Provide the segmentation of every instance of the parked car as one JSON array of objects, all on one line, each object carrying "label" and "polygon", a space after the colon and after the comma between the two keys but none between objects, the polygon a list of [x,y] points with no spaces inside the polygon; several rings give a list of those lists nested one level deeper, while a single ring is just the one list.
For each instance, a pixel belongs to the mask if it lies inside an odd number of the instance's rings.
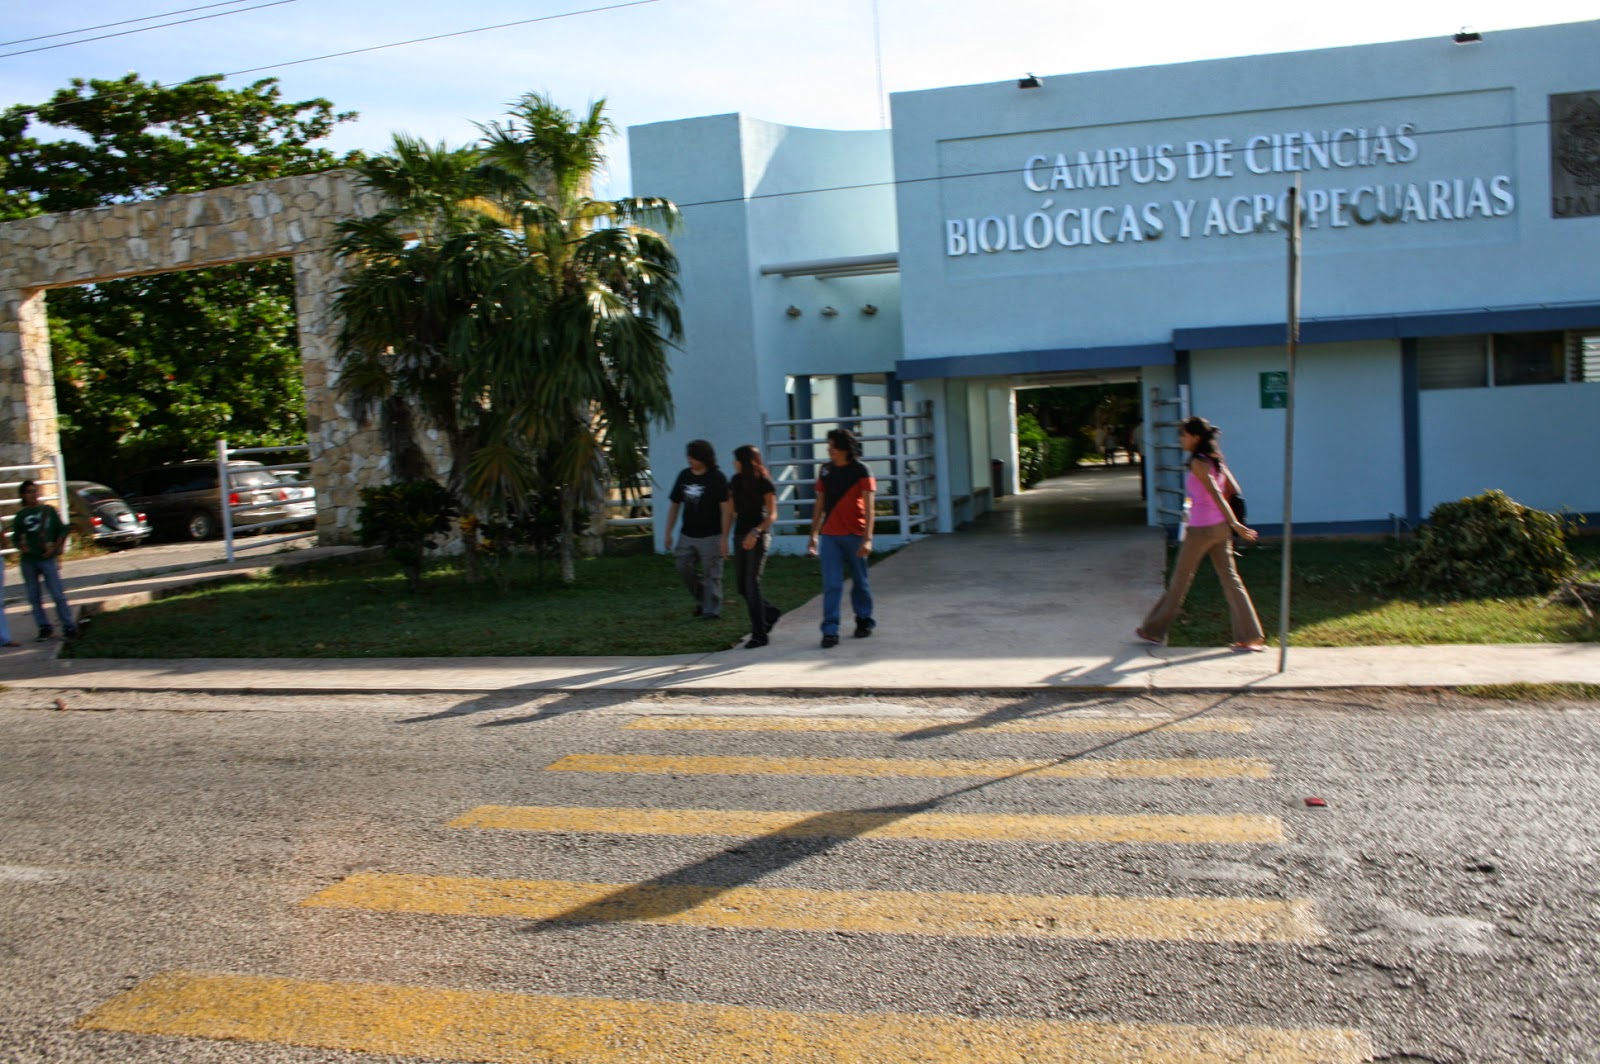
[{"label": "parked car", "polygon": [[[218,489],[218,468],[215,462],[194,461],[147,470],[129,477],[122,492],[131,507],[144,511],[157,535],[198,540],[213,538],[220,534],[223,526],[222,502]],[[255,461],[238,460],[229,463],[229,507],[273,504],[233,514],[233,525],[243,532],[263,523],[303,516],[305,502],[290,502],[288,492],[265,466]]]},{"label": "parked car", "polygon": [[291,513],[303,516],[304,527],[312,527],[315,523],[315,504],[316,492],[315,487],[302,478],[308,474],[303,470],[281,469],[270,469],[272,474],[288,494]]},{"label": "parked car", "polygon": [[93,543],[115,550],[136,546],[150,536],[151,528],[144,514],[130,507],[123,498],[106,485],[88,481],[68,481],[66,485],[70,527],[82,543]]}]

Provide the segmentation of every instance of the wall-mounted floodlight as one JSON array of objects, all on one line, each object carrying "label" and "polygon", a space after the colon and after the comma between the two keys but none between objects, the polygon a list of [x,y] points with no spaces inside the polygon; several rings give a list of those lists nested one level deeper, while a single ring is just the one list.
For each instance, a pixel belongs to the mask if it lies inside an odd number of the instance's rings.
[{"label": "wall-mounted floodlight", "polygon": [[1452,36],[1453,42],[1457,45],[1481,42],[1482,38],[1480,33],[1463,29]]},{"label": "wall-mounted floodlight", "polygon": [[792,318],[801,316],[802,312],[800,308],[794,305],[789,305],[786,309],[785,313],[787,316]]},{"label": "wall-mounted floodlight", "polygon": [[837,309],[831,306],[825,306],[820,312],[822,316],[830,318],[839,315]]},{"label": "wall-mounted floodlight", "polygon": [[1041,80],[1035,75],[1030,73],[1018,80],[1018,89],[1035,89],[1041,87]]},{"label": "wall-mounted floodlight", "polygon": [[862,310],[863,316],[873,316],[878,313],[878,309],[876,305],[870,303],[863,306]]}]

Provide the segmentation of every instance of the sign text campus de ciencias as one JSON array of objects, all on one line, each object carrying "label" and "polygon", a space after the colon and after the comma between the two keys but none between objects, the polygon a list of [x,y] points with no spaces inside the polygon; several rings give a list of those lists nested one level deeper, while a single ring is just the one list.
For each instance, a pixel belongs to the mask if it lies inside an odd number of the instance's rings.
[{"label": "sign text campus de ciencias", "polygon": [[1086,149],[1026,156],[1019,175],[1028,192],[1044,197],[1032,211],[944,219],[946,255],[955,256],[1154,241],[1171,235],[1181,239],[1225,237],[1279,231],[1288,221],[1288,191],[1228,195],[1225,188],[1210,196],[1153,196],[1136,200],[1114,191],[1202,183],[1222,183],[1246,175],[1307,175],[1302,204],[1303,223],[1310,228],[1446,222],[1511,215],[1518,206],[1512,177],[1506,174],[1417,177],[1412,173],[1422,153],[1417,123],[1405,121],[1396,124],[1258,133],[1246,137]]}]

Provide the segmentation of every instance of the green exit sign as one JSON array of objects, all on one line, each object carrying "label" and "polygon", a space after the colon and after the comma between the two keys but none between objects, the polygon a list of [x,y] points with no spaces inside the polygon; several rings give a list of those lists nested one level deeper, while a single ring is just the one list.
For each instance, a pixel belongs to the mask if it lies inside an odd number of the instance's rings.
[{"label": "green exit sign", "polygon": [[1265,409],[1279,409],[1287,407],[1288,391],[1288,375],[1286,371],[1260,372],[1260,408]]}]

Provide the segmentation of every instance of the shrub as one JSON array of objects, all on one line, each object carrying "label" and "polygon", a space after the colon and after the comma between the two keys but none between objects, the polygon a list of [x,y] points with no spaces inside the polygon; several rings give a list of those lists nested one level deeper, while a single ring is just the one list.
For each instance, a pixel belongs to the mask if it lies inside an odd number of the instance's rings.
[{"label": "shrub", "polygon": [[447,489],[432,480],[411,480],[362,489],[358,518],[360,542],[364,545],[381,545],[387,555],[401,565],[412,591],[420,587],[421,569],[426,553],[438,547],[451,528],[451,520],[457,511],[455,503]]},{"label": "shrub", "polygon": [[1481,495],[1438,505],[1413,542],[1399,554],[1396,580],[1410,591],[1450,599],[1462,599],[1528,595],[1548,592],[1573,573],[1577,564],[1566,548],[1564,522],[1556,515],[1522,506],[1497,489]]},{"label": "shrub", "polygon": [[1017,420],[1019,479],[1024,487],[1031,487],[1046,475],[1049,455],[1049,439],[1035,416],[1023,412]]},{"label": "shrub", "polygon": [[1048,452],[1045,462],[1044,477],[1061,476],[1077,465],[1082,449],[1079,441],[1071,437],[1048,437]]}]

